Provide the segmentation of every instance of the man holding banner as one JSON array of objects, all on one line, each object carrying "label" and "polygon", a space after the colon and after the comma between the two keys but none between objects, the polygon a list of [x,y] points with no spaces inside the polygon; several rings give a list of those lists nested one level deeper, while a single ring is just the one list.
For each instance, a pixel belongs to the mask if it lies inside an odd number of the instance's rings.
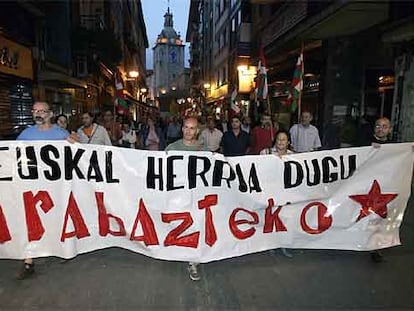
[{"label": "man holding banner", "polygon": [[[75,141],[70,137],[68,132],[64,130],[55,124],[50,123],[54,113],[50,110],[48,103],[44,102],[35,102],[32,109],[33,118],[36,124],[28,128],[21,132],[17,138],[17,140],[23,140],[27,141],[34,140],[62,140],[67,139],[70,143]],[[21,280],[28,278],[35,272],[33,258],[25,258],[23,266],[17,278]]]},{"label": "man holding banner", "polygon": [[[371,145],[377,148],[382,144],[391,143],[393,142],[387,138],[389,137],[392,128],[391,123],[389,119],[385,117],[380,117],[382,118],[377,119],[375,123],[373,134],[371,142]],[[377,250],[370,252],[371,258],[373,262],[379,263],[383,261],[383,257],[382,253],[378,250]]]},{"label": "man holding banner", "polygon": [[[183,125],[182,130],[183,134],[183,138],[167,146],[165,150],[168,151],[176,150],[179,151],[208,151],[204,144],[200,143],[197,138],[198,132],[198,120],[193,117],[189,117],[183,121]],[[196,281],[200,280],[200,274],[199,276],[197,265],[198,267],[199,263],[193,262],[189,262],[188,265],[189,276],[191,280]]]}]

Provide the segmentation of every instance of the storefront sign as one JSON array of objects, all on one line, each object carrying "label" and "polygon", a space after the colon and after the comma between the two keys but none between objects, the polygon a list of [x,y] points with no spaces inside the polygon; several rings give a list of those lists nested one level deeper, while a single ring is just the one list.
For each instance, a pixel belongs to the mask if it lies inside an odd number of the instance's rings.
[{"label": "storefront sign", "polygon": [[249,93],[253,90],[254,86],[254,80],[257,74],[257,67],[255,66],[248,66],[250,67],[244,66],[239,66],[238,69],[238,80],[239,82],[238,93],[242,94],[243,93]]},{"label": "storefront sign", "polygon": [[5,38],[0,35],[0,72],[7,74],[29,79],[33,80],[32,54],[30,49]]},{"label": "storefront sign", "polygon": [[226,84],[219,87],[220,88],[212,89],[211,92],[211,97],[217,99],[228,94],[228,85]]}]

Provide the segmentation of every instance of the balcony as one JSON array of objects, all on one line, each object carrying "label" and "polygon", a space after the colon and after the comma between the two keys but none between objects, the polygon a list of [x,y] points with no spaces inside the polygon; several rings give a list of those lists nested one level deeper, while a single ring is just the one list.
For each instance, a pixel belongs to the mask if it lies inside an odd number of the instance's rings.
[{"label": "balcony", "polygon": [[98,29],[102,30],[106,29],[103,15],[98,14],[94,15],[87,15],[83,14],[85,15],[80,15],[80,23],[81,27],[82,27],[89,30],[98,30]]},{"label": "balcony", "polygon": [[100,60],[111,67],[115,66],[122,60],[122,52],[120,43],[116,38],[113,32],[105,29],[104,30],[98,29],[92,30],[81,27],[75,28],[72,33],[72,47],[74,55],[96,55],[98,60]]}]

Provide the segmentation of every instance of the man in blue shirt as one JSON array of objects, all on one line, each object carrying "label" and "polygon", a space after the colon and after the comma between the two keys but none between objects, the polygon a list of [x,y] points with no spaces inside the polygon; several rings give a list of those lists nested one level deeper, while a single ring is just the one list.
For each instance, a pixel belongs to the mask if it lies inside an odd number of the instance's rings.
[{"label": "man in blue shirt", "polygon": [[49,105],[45,102],[35,102],[32,110],[33,118],[35,123],[36,124],[22,131],[17,138],[17,140],[63,140],[69,138],[69,133],[58,126],[58,125],[50,123],[54,113],[50,110]]},{"label": "man in blue shirt", "polygon": [[[31,140],[67,140],[70,142],[76,141],[70,137],[69,133],[61,128],[55,124],[50,123],[54,113],[50,110],[48,103],[44,102],[35,102],[33,106],[32,112],[35,125],[28,128],[21,132],[17,139],[18,140],[28,141]],[[18,279],[24,279],[29,277],[35,272],[34,267],[33,258],[25,258],[24,261],[23,267],[21,271],[18,276]]]}]

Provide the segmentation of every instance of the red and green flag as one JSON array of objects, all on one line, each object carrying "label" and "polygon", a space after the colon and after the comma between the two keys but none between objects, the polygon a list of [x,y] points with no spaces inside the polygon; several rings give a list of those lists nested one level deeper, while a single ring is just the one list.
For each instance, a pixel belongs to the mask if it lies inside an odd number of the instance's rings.
[{"label": "red and green flag", "polygon": [[296,66],[293,77],[291,88],[288,97],[286,101],[286,105],[291,107],[291,111],[294,112],[298,107],[300,105],[301,95],[303,88],[304,65],[303,58],[303,51],[301,51],[297,61]]}]

